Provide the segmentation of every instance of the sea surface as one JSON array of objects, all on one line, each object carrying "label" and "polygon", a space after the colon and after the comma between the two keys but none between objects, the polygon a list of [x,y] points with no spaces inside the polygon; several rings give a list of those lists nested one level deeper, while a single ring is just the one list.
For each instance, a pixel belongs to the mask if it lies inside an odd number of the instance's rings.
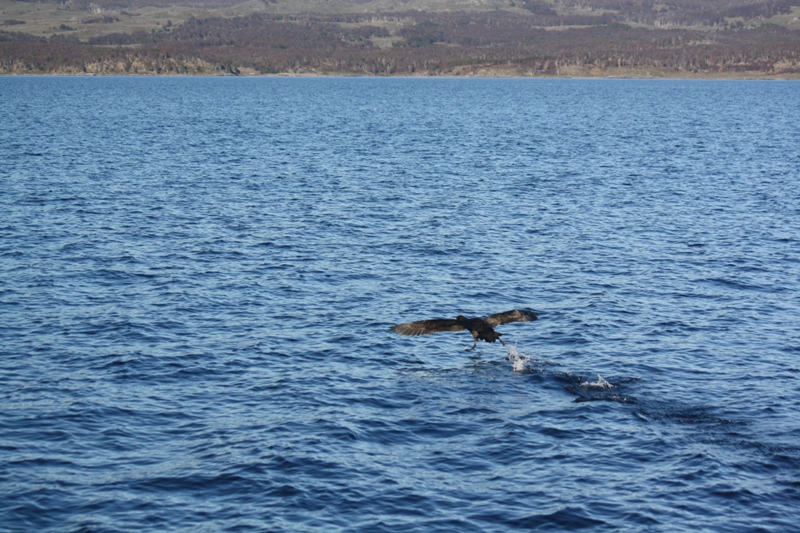
[{"label": "sea surface", "polygon": [[[485,79],[0,77],[0,530],[4,532],[337,531],[382,532],[561,530],[632,531],[797,531],[800,527],[800,82]],[[481,342],[474,352],[468,331],[402,338],[388,327],[421,319],[488,315],[513,309],[535,311],[539,321],[499,326],[506,346]]]}]

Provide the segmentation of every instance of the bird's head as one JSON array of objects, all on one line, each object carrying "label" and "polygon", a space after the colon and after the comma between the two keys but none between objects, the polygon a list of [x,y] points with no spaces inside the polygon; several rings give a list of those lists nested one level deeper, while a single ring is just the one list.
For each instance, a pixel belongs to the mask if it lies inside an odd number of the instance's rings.
[{"label": "bird's head", "polygon": [[455,320],[459,323],[466,322],[468,321],[467,317],[466,317],[462,315],[458,315]]}]

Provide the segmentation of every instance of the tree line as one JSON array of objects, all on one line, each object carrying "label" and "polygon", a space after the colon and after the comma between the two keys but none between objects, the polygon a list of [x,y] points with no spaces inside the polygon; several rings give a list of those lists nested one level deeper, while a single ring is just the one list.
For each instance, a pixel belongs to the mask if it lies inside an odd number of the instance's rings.
[{"label": "tree line", "polygon": [[[397,13],[385,15],[405,24],[393,34],[375,22],[374,15],[290,15],[258,14],[228,18],[190,19],[184,24],[152,32],[141,31],[101,35],[83,43],[71,34],[59,34],[47,39],[20,32],[0,31],[0,72],[17,73],[183,74],[236,73],[324,73],[386,75],[440,74],[468,74],[489,68],[507,69],[523,75],[564,75],[572,68],[592,70],[657,68],[667,72],[710,74],[749,72],[776,75],[800,74],[800,31],[769,25],[741,29],[719,29],[715,31],[669,27],[657,28],[636,27],[617,22],[553,30],[537,26],[535,17],[520,17],[504,10],[475,13]],[[591,0],[622,8],[628,0]],[[374,40],[392,38],[394,45],[378,47]]]}]

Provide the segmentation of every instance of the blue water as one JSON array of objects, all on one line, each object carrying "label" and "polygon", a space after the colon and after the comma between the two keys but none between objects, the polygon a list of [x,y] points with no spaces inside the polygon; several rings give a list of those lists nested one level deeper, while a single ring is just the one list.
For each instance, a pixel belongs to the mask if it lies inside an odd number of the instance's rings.
[{"label": "blue water", "polygon": [[[800,528],[800,87],[796,82],[581,80],[98,78],[0,77],[0,531],[502,531],[540,529],[655,531],[785,531]],[[508,347],[481,342],[473,353],[468,332],[402,338],[387,329],[393,324],[427,318],[486,315],[517,308],[539,312],[539,321],[500,326]]]}]

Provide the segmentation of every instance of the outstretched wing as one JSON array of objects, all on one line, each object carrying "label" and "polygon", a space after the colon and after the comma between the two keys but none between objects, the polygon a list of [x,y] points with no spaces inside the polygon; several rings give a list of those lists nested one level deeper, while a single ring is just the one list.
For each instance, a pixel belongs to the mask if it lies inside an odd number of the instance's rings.
[{"label": "outstretched wing", "polygon": [[401,335],[415,336],[447,331],[460,331],[466,329],[458,324],[456,320],[450,319],[433,319],[406,323],[393,326],[390,329]]},{"label": "outstretched wing", "polygon": [[485,318],[484,320],[493,328],[506,323],[515,322],[526,322],[538,320],[538,315],[535,313],[522,310],[512,310],[506,312],[495,314]]}]

